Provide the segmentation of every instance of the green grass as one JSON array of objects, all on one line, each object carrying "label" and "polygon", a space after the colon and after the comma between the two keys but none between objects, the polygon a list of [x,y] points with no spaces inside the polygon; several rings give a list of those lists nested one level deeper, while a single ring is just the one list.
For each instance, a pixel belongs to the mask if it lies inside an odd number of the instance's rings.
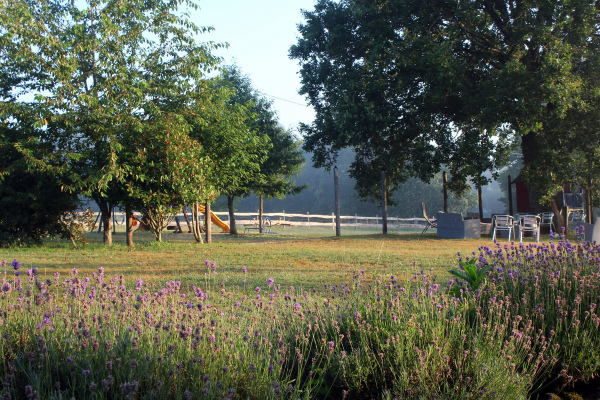
[{"label": "green grass", "polygon": [[249,271],[247,285],[263,284],[269,276],[275,278],[281,285],[293,285],[307,289],[318,287],[324,282],[348,282],[355,271],[366,270],[371,276],[381,273],[394,273],[401,279],[404,274],[411,274],[417,270],[432,268],[441,277],[447,277],[449,269],[457,264],[457,252],[471,252],[482,244],[492,244],[489,238],[478,240],[457,240],[437,239],[434,234],[407,233],[382,235],[373,230],[367,231],[343,230],[343,237],[337,237],[329,228],[288,228],[266,236],[255,233],[243,235],[213,234],[213,244],[195,244],[192,235],[165,233],[163,243],[156,243],[150,233],[134,233],[136,247],[132,249],[125,247],[124,233],[118,231],[114,236],[112,246],[102,245],[102,234],[89,233],[90,243],[76,248],[67,242],[51,240],[38,247],[0,249],[0,259],[17,259],[26,267],[37,266],[41,274],[50,276],[55,272],[65,275],[75,268],[87,275],[103,266],[107,275],[125,275],[129,283],[134,278],[141,278],[154,285],[160,285],[167,281],[180,280],[185,288],[203,281],[206,274],[205,259],[216,263],[218,273],[225,282],[240,275],[244,265]]}]

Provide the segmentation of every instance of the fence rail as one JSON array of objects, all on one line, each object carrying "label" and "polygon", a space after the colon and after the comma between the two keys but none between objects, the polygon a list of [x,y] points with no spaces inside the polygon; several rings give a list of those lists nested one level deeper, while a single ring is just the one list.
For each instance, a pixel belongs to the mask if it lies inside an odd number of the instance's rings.
[{"label": "fence rail", "polygon": [[[263,213],[263,218],[268,217],[274,226],[278,223],[288,223],[294,226],[315,227],[330,227],[335,231],[335,215],[312,214],[308,213],[304,214],[282,213]],[[382,227],[382,217],[377,215],[374,217],[370,216],[346,215],[340,217],[340,225],[343,227],[366,227],[373,228]],[[412,227],[418,228],[426,225],[426,219],[417,217],[409,218],[387,217],[389,228]],[[254,212],[246,213],[240,212],[235,214],[236,220],[236,225],[250,224],[254,221],[258,220],[258,212]],[[113,212],[113,220],[116,225],[125,225],[125,212]],[[229,212],[212,212],[224,222],[229,224]],[[185,218],[183,212],[177,214],[180,223],[185,223]],[[97,229],[100,222],[100,213],[95,217],[96,223],[93,229]],[[136,218],[141,219],[142,215],[135,212]],[[172,221],[172,225],[177,224]]]}]

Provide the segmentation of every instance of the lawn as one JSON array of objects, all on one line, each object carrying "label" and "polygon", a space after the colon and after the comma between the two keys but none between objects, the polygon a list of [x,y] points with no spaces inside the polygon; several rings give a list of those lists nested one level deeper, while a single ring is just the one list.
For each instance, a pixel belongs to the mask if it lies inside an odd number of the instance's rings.
[{"label": "lawn", "polygon": [[41,275],[50,276],[55,272],[66,275],[75,267],[86,276],[103,266],[107,275],[124,275],[130,283],[138,277],[153,285],[161,285],[168,281],[181,281],[184,288],[202,282],[208,270],[205,265],[205,259],[214,262],[224,282],[233,280],[239,283],[243,265],[248,269],[247,284],[251,287],[264,283],[270,276],[283,285],[293,285],[307,289],[319,287],[324,283],[343,283],[350,280],[354,272],[362,270],[367,271],[369,276],[380,274],[396,274],[399,279],[416,271],[433,268],[433,273],[447,279],[449,269],[457,265],[457,252],[470,253],[483,244],[492,245],[490,237],[479,240],[459,240],[437,239],[435,234],[405,233],[393,233],[383,235],[374,230],[359,230],[349,229],[337,238],[329,228],[288,228],[275,234],[263,235],[256,233],[243,235],[213,234],[213,244],[195,244],[192,235],[165,233],[163,243],[156,243],[150,233],[134,233],[136,245],[133,249],[125,247],[124,233],[116,232],[113,246],[103,246],[101,234],[89,233],[90,244],[75,248],[68,242],[52,240],[39,247],[0,249],[0,260],[18,259],[24,267],[37,266]]},{"label": "lawn", "polygon": [[[0,260],[7,259],[0,297],[0,383],[0,398],[87,399],[317,399],[489,399],[541,400],[577,383],[590,381],[600,372],[600,319],[596,311],[600,298],[600,246],[556,240],[552,243],[493,244],[490,238],[475,240],[438,240],[434,234],[395,232],[384,236],[375,231],[352,230],[337,239],[329,229],[293,229],[271,235],[215,235],[213,244],[196,245],[189,234],[166,234],[164,243],[155,243],[150,234],[136,234],[136,248],[125,248],[123,233],[117,232],[114,246],[103,246],[100,234],[90,234],[90,244],[76,248],[65,242],[49,241],[40,247],[1,249]],[[460,252],[465,262],[462,283],[448,272],[457,268]]]}]

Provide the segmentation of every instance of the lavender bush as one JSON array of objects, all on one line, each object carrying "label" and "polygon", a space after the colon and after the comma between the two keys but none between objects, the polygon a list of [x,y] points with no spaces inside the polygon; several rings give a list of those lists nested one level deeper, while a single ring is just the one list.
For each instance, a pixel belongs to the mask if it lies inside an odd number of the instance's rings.
[{"label": "lavender bush", "polygon": [[393,275],[369,277],[361,270],[348,285],[325,285],[322,291],[306,292],[293,287],[281,288],[272,277],[260,287],[245,288],[246,269],[239,272],[240,287],[221,284],[214,263],[206,262],[207,280],[197,287],[182,288],[180,282],[169,282],[156,290],[139,279],[128,285],[121,276],[107,277],[102,269],[90,277],[80,277],[75,269],[68,278],[41,279],[34,268],[25,271],[16,260],[6,265],[0,297],[0,380],[0,399],[285,399],[394,399],[530,398],[545,391],[549,382],[565,384],[590,378],[600,371],[600,336],[596,303],[600,300],[600,247],[586,243],[575,245],[562,241],[555,244],[499,245],[481,248],[467,259],[477,258],[477,267],[486,271],[486,284],[473,291],[466,282],[437,283],[437,277],[427,270],[402,278]]}]

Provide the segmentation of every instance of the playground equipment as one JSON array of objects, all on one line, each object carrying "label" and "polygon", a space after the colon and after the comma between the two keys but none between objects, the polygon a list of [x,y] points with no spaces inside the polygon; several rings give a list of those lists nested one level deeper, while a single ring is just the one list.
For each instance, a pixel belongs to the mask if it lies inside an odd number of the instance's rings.
[{"label": "playground equipment", "polygon": [[[223,221],[218,217],[211,211],[211,217],[210,215],[211,222],[221,229],[223,233],[227,233],[231,230],[230,229],[229,225]],[[199,211],[203,213],[205,213],[205,207],[201,205],[199,205]]]}]

